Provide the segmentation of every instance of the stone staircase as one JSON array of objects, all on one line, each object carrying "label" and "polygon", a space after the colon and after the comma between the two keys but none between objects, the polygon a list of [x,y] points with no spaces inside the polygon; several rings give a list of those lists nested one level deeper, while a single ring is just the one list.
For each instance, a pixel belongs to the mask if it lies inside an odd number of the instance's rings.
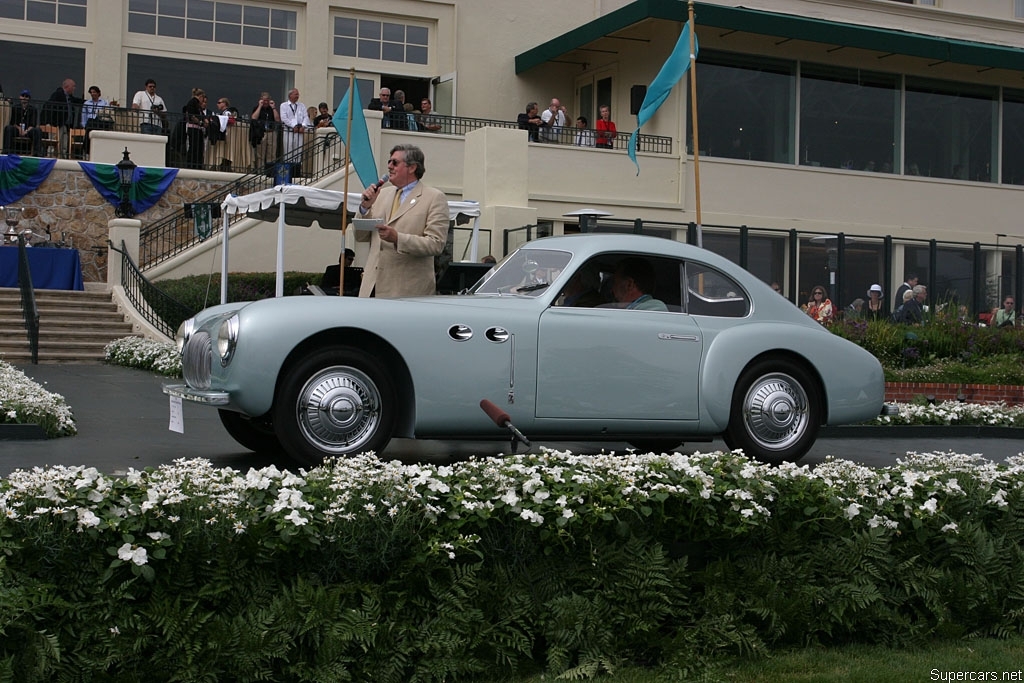
[{"label": "stone staircase", "polygon": [[[35,290],[35,296],[40,318],[38,363],[104,362],[104,348],[110,341],[133,334],[132,324],[127,322],[108,292],[85,292],[57,290]],[[31,353],[20,300],[20,291],[14,288],[0,288],[0,358],[14,364],[26,364],[31,362]]]}]

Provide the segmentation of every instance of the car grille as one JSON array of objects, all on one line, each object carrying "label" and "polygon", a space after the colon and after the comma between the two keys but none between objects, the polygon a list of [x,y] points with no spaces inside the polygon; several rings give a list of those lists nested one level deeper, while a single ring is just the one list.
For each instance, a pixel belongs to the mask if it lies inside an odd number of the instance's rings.
[{"label": "car grille", "polygon": [[210,336],[207,332],[201,330],[193,333],[186,343],[182,357],[182,366],[183,376],[189,386],[195,389],[206,390],[210,388],[211,384],[212,342]]}]

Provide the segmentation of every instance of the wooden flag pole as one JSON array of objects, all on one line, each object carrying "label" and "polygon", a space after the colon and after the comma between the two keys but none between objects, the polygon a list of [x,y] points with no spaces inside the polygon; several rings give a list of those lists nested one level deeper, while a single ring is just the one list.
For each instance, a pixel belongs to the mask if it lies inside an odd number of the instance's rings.
[{"label": "wooden flag pole", "polygon": [[354,97],[352,88],[355,87],[355,68],[350,66],[350,74],[348,96],[348,106],[346,132],[345,140],[344,167],[346,171],[343,186],[343,200],[341,208],[341,247],[339,257],[339,277],[338,296],[344,296],[345,260],[347,221],[347,205],[349,186],[349,180],[351,173],[349,169],[350,161],[351,133]]},{"label": "wooden flag pole", "polygon": [[694,18],[694,0],[688,0],[688,16],[690,28],[690,57],[691,115],[693,154],[693,171],[695,183],[695,211],[697,246],[702,248],[702,231],[701,198],[699,163],[699,145],[697,107],[696,62],[695,51],[696,36]]}]

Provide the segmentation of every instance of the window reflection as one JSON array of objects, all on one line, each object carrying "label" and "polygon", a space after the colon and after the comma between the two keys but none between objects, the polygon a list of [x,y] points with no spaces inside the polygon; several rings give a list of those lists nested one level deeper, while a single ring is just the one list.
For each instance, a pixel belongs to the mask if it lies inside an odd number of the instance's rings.
[{"label": "window reflection", "polygon": [[[701,155],[783,163],[792,163],[795,85],[794,62],[703,51],[700,64],[701,74],[697,81]],[[688,133],[688,144],[692,153],[692,133]]]},{"label": "window reflection", "polygon": [[925,80],[908,77],[906,81],[905,165],[904,172],[909,175],[988,182],[992,180],[992,172],[995,167],[995,140],[997,105],[996,88]]},{"label": "window reflection", "polygon": [[803,64],[801,71],[800,90],[800,164],[874,172],[892,173],[894,169],[894,153],[897,148],[898,108],[899,97],[898,78],[894,75]]}]

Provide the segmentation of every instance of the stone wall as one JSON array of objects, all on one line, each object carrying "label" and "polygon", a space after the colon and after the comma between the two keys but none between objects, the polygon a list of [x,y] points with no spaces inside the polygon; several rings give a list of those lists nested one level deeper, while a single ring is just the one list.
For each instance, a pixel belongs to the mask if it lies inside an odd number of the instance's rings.
[{"label": "stone wall", "polygon": [[[61,240],[61,232],[80,252],[84,282],[89,283],[106,283],[108,221],[114,217],[115,207],[100,195],[86,176],[74,162],[58,162],[57,166],[37,190],[24,197],[15,204],[25,209],[20,228],[31,228],[36,234],[45,235],[48,225],[54,242]],[[174,182],[157,204],[136,217],[143,223],[143,230],[163,217],[180,210],[184,204],[189,203],[225,185],[227,181],[194,178],[180,171]]]}]

